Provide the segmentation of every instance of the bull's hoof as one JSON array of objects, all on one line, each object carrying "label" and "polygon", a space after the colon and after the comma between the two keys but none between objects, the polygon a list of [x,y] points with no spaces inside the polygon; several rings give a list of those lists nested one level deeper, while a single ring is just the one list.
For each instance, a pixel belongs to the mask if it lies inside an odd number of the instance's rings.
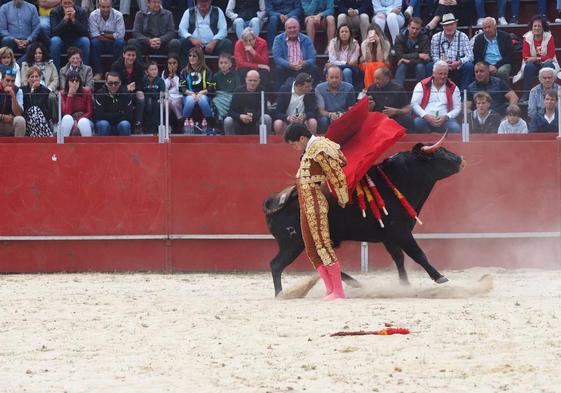
[{"label": "bull's hoof", "polygon": [[449,281],[445,276],[441,275],[440,277],[435,280],[435,281],[437,284],[441,284],[445,283]]}]

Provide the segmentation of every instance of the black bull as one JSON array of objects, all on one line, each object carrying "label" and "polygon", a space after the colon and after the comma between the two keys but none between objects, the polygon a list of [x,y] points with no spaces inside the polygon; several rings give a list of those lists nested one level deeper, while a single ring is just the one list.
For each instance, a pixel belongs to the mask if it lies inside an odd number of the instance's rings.
[{"label": "black bull", "polygon": [[[401,282],[408,283],[408,278],[404,266],[404,252],[416,262],[423,267],[432,279],[439,283],[448,281],[430,263],[412,235],[412,231],[416,221],[410,217],[393,192],[379,174],[374,166],[367,173],[373,179],[385,203],[389,216],[382,216],[385,227],[381,228],[371,211],[367,211],[367,219],[363,218],[356,201],[342,210],[334,200],[330,200],[329,221],[331,238],[335,248],[344,240],[367,242],[382,242],[396,264]],[[441,147],[431,151],[428,147],[418,143],[412,150],[398,153],[382,162],[380,166],[394,185],[407,199],[418,214],[436,182],[459,172],[463,165],[463,158]],[[270,262],[276,296],[282,291],[281,277],[283,270],[295,260],[305,250],[300,228],[299,205],[296,194],[292,193],[287,197],[283,207],[274,212],[269,209],[274,202],[276,194],[266,200],[264,206],[268,228],[279,244],[279,252]],[[353,280],[349,275],[342,273],[344,281]]]}]

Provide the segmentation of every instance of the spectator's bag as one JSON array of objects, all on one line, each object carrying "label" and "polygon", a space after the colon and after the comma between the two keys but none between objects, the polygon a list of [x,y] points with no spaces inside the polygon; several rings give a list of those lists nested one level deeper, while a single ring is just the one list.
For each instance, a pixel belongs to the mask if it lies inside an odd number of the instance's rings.
[{"label": "spectator's bag", "polygon": [[47,137],[54,136],[54,134],[50,127],[48,122],[40,108],[36,106],[31,106],[25,111],[24,116],[26,123],[26,135],[33,137]]}]

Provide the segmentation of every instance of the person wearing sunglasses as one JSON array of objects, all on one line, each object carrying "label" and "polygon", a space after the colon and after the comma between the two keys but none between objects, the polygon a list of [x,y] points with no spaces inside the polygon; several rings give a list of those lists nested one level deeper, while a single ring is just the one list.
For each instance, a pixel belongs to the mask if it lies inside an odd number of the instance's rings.
[{"label": "person wearing sunglasses", "polygon": [[93,103],[91,91],[88,87],[84,86],[81,76],[78,71],[70,71],[62,94],[62,111],[63,117],[61,121],[60,130],[66,136],[73,135],[92,136],[92,123],[90,119],[93,117]]},{"label": "person wearing sunglasses", "polygon": [[194,47],[189,50],[188,56],[189,60],[188,65],[180,72],[180,90],[184,96],[183,107],[183,119],[191,118],[194,108],[198,105],[204,117],[209,123],[212,118],[211,100],[208,94],[210,90],[214,90],[213,73],[207,66],[205,62],[204,51],[198,47]]},{"label": "person wearing sunglasses", "polygon": [[105,136],[118,135],[123,136],[127,136],[131,134],[131,127],[133,115],[133,96],[121,82],[120,75],[112,71],[106,74],[106,83],[95,96],[94,103],[94,107],[95,127],[98,135]]},{"label": "person wearing sunglasses", "polygon": [[9,69],[5,70],[0,83],[0,135],[5,136],[25,136],[26,125],[23,115],[23,95],[21,90],[15,84],[16,72],[12,70]]}]

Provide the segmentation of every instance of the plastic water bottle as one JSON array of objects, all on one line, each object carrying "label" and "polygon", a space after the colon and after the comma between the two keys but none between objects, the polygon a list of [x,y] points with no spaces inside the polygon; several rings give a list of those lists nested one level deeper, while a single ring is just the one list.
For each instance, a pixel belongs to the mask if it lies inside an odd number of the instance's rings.
[{"label": "plastic water bottle", "polygon": [[192,129],[190,126],[192,119],[190,118],[186,118],[184,121],[183,129],[183,133],[186,134],[190,134],[192,133]]}]

